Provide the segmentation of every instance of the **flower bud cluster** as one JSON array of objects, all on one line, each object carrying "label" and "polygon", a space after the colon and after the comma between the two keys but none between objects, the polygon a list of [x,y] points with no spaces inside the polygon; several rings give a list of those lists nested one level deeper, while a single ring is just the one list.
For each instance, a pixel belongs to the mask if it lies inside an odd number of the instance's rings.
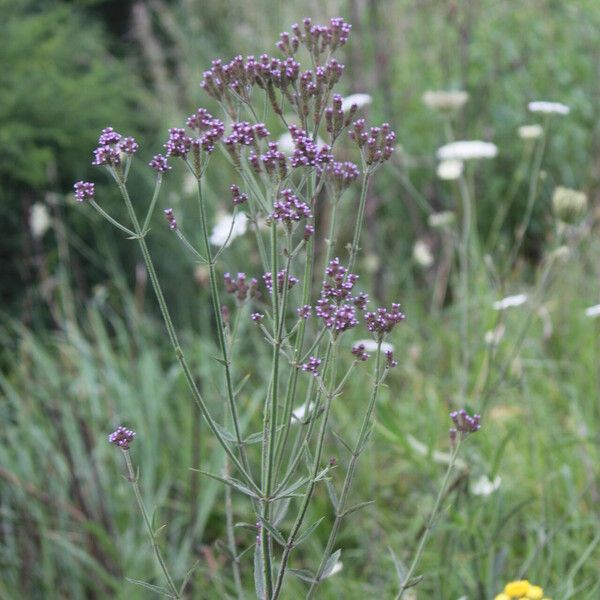
[{"label": "flower bud cluster", "polygon": [[308,362],[304,363],[301,367],[302,371],[311,373],[315,377],[319,375],[319,368],[321,364],[321,360],[315,357],[310,356]]},{"label": "flower bud cluster", "polygon": [[346,43],[349,37],[351,29],[351,25],[339,17],[330,19],[329,25],[313,25],[311,19],[307,17],[302,21],[302,27],[298,24],[292,25],[292,34],[285,32],[281,33],[279,41],[277,43],[277,48],[287,55],[292,56],[296,53],[301,45],[305,46],[314,57],[318,57],[326,51],[332,52]]},{"label": "flower bud cluster", "polygon": [[281,198],[273,204],[274,209],[269,218],[286,225],[291,228],[292,223],[300,221],[302,219],[307,219],[312,218],[312,213],[309,206],[295,195],[291,189],[286,189],[281,192]]},{"label": "flower bud cluster", "polygon": [[353,123],[353,128],[349,133],[350,137],[360,149],[365,161],[366,165],[374,165],[382,163],[389,159],[394,149],[396,138],[396,134],[392,131],[388,123],[384,123],[379,127],[372,127],[367,131],[364,119],[359,119]]},{"label": "flower bud cluster", "polygon": [[230,192],[231,190],[233,204],[236,206],[247,202],[248,198],[247,194],[241,193],[240,189],[237,185],[233,184],[230,187]]},{"label": "flower bud cluster", "polygon": [[368,330],[382,337],[385,333],[389,333],[397,324],[405,320],[405,316],[400,309],[400,304],[393,303],[390,310],[384,307],[379,308],[373,312],[369,312],[365,314],[365,320]]},{"label": "flower bud cluster", "polygon": [[[296,277],[289,275],[288,277],[287,274],[287,270],[283,269],[277,273],[278,289],[279,293],[283,292],[285,281],[287,276],[287,285],[288,289],[293,288],[299,281]],[[273,283],[272,278],[272,272],[267,272],[262,277],[266,287],[271,294],[272,292],[272,287]]]},{"label": "flower bud cluster", "polygon": [[248,283],[247,280],[246,273],[238,272],[235,281],[232,277],[230,273],[224,273],[224,280],[226,292],[230,294],[235,294],[236,298],[239,302],[243,302],[249,298],[254,298],[258,296],[258,279],[252,278]]},{"label": "flower bud cluster", "polygon": [[351,353],[355,356],[357,360],[362,361],[367,361],[369,358],[369,354],[367,354],[365,346],[363,343],[353,346]]},{"label": "flower bud cluster", "polygon": [[335,161],[328,164],[325,169],[325,172],[329,181],[332,185],[335,192],[338,196],[342,193],[357,179],[360,174],[360,171],[356,165],[350,161],[340,162]]},{"label": "flower bud cluster", "polygon": [[164,213],[169,225],[169,230],[173,230],[177,229],[177,222],[174,215],[173,210],[172,208],[166,208],[168,209],[164,209]]},{"label": "flower bud cluster", "polygon": [[254,151],[249,155],[248,160],[254,171],[258,174],[265,172],[274,181],[281,181],[287,176],[288,170],[286,155],[280,151],[276,142],[269,142],[267,152],[259,156]]},{"label": "flower bud cluster", "polygon": [[266,127],[263,123],[258,123],[253,125],[245,121],[233,123],[232,133],[223,139],[224,144],[229,145],[241,145],[257,147],[258,140],[268,137],[270,134]]},{"label": "flower bud cluster", "polygon": [[458,411],[454,411],[450,413],[450,417],[454,423],[454,427],[449,430],[450,439],[452,443],[455,443],[458,437],[462,439],[466,438],[470,434],[479,431],[481,426],[480,423],[481,416],[477,414],[469,416],[465,409],[461,409]]},{"label": "flower bud cluster", "polygon": [[289,128],[295,148],[292,156],[291,163],[292,167],[313,166],[321,168],[325,165],[333,160],[333,155],[329,146],[325,145],[319,146],[308,133],[299,127],[292,125]]},{"label": "flower bud cluster", "polygon": [[215,144],[224,135],[224,124],[219,119],[215,118],[203,108],[199,108],[196,112],[189,117],[186,121],[188,128],[193,132],[193,136],[188,136],[184,128],[170,128],[168,141],[164,144],[167,156],[179,157],[186,158],[191,149],[197,161],[201,150],[209,154],[214,150]]},{"label": "flower bud cluster", "polygon": [[328,107],[325,111],[326,130],[330,135],[332,140],[337,138],[344,128],[348,127],[358,108],[356,104],[353,104],[346,114],[343,108],[343,100],[342,96],[338,94],[334,94],[332,100],[332,107]]},{"label": "flower bud cluster", "polygon": [[163,154],[158,154],[153,157],[149,164],[149,166],[153,169],[158,173],[163,173],[171,169],[171,168],[168,164],[167,158]]},{"label": "flower bud cluster", "polygon": [[133,430],[126,429],[125,427],[119,426],[115,431],[108,435],[108,439],[109,443],[115,444],[124,450],[128,450],[132,441],[135,438],[136,434]]},{"label": "flower bud cluster", "polygon": [[82,202],[87,199],[91,200],[94,198],[95,190],[95,184],[91,182],[79,181],[74,184],[74,192],[75,198],[78,202]]},{"label": "flower bud cluster", "polygon": [[111,127],[103,129],[98,140],[98,147],[93,151],[94,156],[93,165],[98,166],[117,166],[121,164],[121,153],[131,156],[137,152],[139,146],[133,137],[124,137]]}]

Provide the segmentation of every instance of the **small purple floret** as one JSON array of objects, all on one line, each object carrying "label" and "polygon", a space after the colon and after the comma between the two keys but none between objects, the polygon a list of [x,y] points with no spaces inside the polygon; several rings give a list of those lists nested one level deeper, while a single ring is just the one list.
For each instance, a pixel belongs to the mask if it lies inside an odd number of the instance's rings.
[{"label": "small purple floret", "polygon": [[95,184],[91,182],[79,181],[74,184],[74,193],[75,197],[78,202],[82,202],[87,199],[91,200],[94,198],[95,190]]},{"label": "small purple floret", "polygon": [[124,450],[128,450],[132,441],[133,441],[137,433],[132,430],[127,429],[123,426],[119,426],[116,430],[109,435],[108,438],[109,443],[115,444]]}]

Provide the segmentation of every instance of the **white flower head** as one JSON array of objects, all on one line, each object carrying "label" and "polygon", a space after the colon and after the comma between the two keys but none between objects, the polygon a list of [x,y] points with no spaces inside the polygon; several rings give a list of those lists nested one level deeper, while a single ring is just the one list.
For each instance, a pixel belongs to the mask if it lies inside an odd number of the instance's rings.
[{"label": "white flower head", "polygon": [[505,297],[493,303],[493,310],[504,310],[508,308],[520,306],[526,302],[529,297],[525,294],[514,295]]},{"label": "white flower head", "polygon": [[493,158],[498,154],[498,149],[495,144],[488,142],[475,140],[471,141],[458,141],[447,144],[439,148],[437,152],[437,158],[443,161],[450,160],[462,161]]},{"label": "white flower head", "polygon": [[[288,131],[279,137],[278,142],[278,147],[280,151],[289,156],[293,154],[295,149],[295,145],[292,136]],[[316,141],[317,145],[317,149],[321,149],[326,143],[318,136]]]},{"label": "white flower head", "polygon": [[528,140],[532,140],[540,138],[543,134],[543,127],[538,124],[533,124],[531,125],[523,125],[518,128],[518,134],[521,139]]},{"label": "white flower head", "polygon": [[[363,344],[366,352],[376,352],[378,345],[376,341],[372,339],[362,339],[357,341],[353,345],[355,346]],[[394,347],[393,344],[386,342],[381,342],[381,352],[385,353],[394,351]]]},{"label": "white flower head", "polygon": [[556,102],[540,101],[533,101],[528,104],[528,110],[531,112],[537,112],[547,114],[554,114],[565,115],[569,114],[570,110],[568,106],[561,103]]},{"label": "white flower head", "polygon": [[459,179],[463,172],[464,167],[464,163],[460,160],[449,159],[451,160],[444,160],[438,164],[437,168],[436,173],[439,179],[449,181]]},{"label": "white flower head", "polygon": [[450,211],[440,211],[442,212],[432,213],[428,218],[428,222],[429,226],[433,228],[440,229],[453,225],[455,221],[455,216],[454,212]]},{"label": "white flower head", "polygon": [[484,475],[471,484],[471,494],[478,496],[489,496],[499,488],[501,484],[501,480],[500,476],[496,476],[492,481],[486,476]]},{"label": "white flower head", "polygon": [[596,318],[600,317],[600,304],[596,304],[596,305],[589,307],[585,309],[585,315],[590,318]]},{"label": "white flower head", "polygon": [[467,101],[469,97],[468,93],[464,91],[428,91],[423,94],[422,100],[425,105],[430,108],[442,112],[449,112],[461,109]]},{"label": "white flower head", "polygon": [[485,333],[484,338],[485,343],[490,346],[497,346],[503,338],[505,331],[505,326],[501,322],[498,326],[491,330],[489,330]]},{"label": "white flower head", "polygon": [[34,238],[41,239],[44,235],[51,225],[51,217],[45,204],[38,202],[31,207],[29,222],[31,232]]},{"label": "white flower head", "polygon": [[246,232],[248,224],[248,219],[245,213],[241,212],[236,215],[228,214],[222,214],[217,217],[217,221],[211,233],[209,240],[211,244],[218,246],[229,245],[233,239],[242,235]]},{"label": "white flower head", "polygon": [[369,105],[372,103],[372,99],[371,95],[363,93],[358,93],[347,96],[343,99],[341,108],[343,112],[348,111],[354,104],[359,109]]},{"label": "white flower head", "polygon": [[301,405],[292,411],[292,416],[295,421],[299,422],[305,420],[307,416],[311,414],[314,408],[314,401],[309,403],[305,403]]},{"label": "white flower head", "polygon": [[432,254],[428,244],[423,240],[417,240],[413,248],[413,258],[416,263],[420,266],[424,268],[428,268],[432,266],[434,262],[434,258]]}]

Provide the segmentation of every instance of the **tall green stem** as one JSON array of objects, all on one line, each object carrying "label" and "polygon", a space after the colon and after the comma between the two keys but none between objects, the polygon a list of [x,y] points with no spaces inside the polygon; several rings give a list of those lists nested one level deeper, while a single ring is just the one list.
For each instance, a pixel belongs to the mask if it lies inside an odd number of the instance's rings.
[{"label": "tall green stem", "polygon": [[139,487],[138,480],[128,450],[123,450],[127,470],[128,478],[131,484],[141,513],[143,518],[144,524],[153,547],[154,553],[167,582],[170,592],[174,598],[179,599],[180,595],[176,587],[163,558],[151,523],[143,501]]},{"label": "tall green stem", "polygon": [[366,202],[368,185],[370,178],[370,171],[367,169],[364,173],[358,210],[350,253],[348,264],[348,271],[352,272],[354,267],[358,251],[364,217]]}]

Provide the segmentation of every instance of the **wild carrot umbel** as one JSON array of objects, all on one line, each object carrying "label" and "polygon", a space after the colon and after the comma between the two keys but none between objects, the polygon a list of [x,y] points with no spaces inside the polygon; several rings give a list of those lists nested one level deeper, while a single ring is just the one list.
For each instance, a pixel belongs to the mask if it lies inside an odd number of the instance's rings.
[{"label": "wild carrot umbel", "polygon": [[[328,484],[335,519],[324,552],[313,573],[301,571],[313,595],[320,582],[332,572],[341,550],[334,549],[343,520],[358,508],[348,506],[354,476],[371,431],[379,391],[389,370],[398,365],[385,338],[405,318],[398,305],[369,309],[369,297],[360,287],[356,270],[369,184],[377,169],[391,157],[396,137],[388,123],[373,128],[357,117],[358,105],[345,103],[335,89],[345,68],[333,55],[348,41],[351,26],[338,17],[323,25],[314,25],[309,18],[282,35],[277,47],[284,56],[236,57],[228,62],[215,59],[200,84],[222,111],[222,119],[199,107],[182,126],[169,129],[164,154],[156,154],[148,164],[156,173],[155,191],[142,221],[138,215],[141,202],[131,199],[126,181],[138,143],[109,127],[102,131],[93,163],[106,169],[118,185],[130,222],[123,225],[94,200],[94,185],[80,181],[75,186],[76,199],[89,202],[100,214],[139,245],[173,350],[198,409],[228,459],[224,475],[205,474],[228,485],[226,498],[228,547],[233,556],[233,574],[238,596],[243,596],[248,569],[237,552],[233,527],[231,491],[249,496],[245,521],[257,523],[254,545],[254,586],[259,599],[274,600],[282,595],[289,567],[294,549],[321,525],[321,519],[307,526],[306,521],[317,486]],[[165,207],[163,226],[168,227],[206,271],[222,378],[215,383],[225,400],[226,414],[222,423],[200,392],[176,332],[146,240],[158,201],[161,182],[178,160],[196,182],[199,236],[186,236],[188,225],[173,208]],[[324,453],[337,403],[358,368],[369,361],[368,344],[373,350],[373,383],[355,443],[345,444],[350,456],[339,498],[328,478],[332,469],[345,467]],[[237,365],[235,328],[229,320],[251,320],[270,348],[271,368],[264,382],[261,432],[247,438],[243,424],[251,419],[240,400],[241,369]],[[220,179],[221,193],[231,212],[212,232],[206,178],[212,162],[226,159],[238,180]],[[256,243],[258,261],[236,266],[237,275],[220,271],[219,261],[234,238],[243,235],[249,226]],[[337,244],[339,214],[354,216],[347,253]],[[330,219],[325,255],[316,252],[315,234],[326,215]],[[372,333],[372,339],[356,344],[350,337],[354,329]],[[337,150],[345,138],[351,143],[339,161]],[[360,190],[357,199],[348,191],[356,181]],[[291,146],[285,153],[281,135],[288,135]],[[177,590],[165,571],[171,595]],[[299,59],[308,57],[310,67],[305,69]],[[250,443],[260,441],[259,453]],[[353,152],[357,164],[347,159]],[[198,248],[191,239],[201,239]]]}]

